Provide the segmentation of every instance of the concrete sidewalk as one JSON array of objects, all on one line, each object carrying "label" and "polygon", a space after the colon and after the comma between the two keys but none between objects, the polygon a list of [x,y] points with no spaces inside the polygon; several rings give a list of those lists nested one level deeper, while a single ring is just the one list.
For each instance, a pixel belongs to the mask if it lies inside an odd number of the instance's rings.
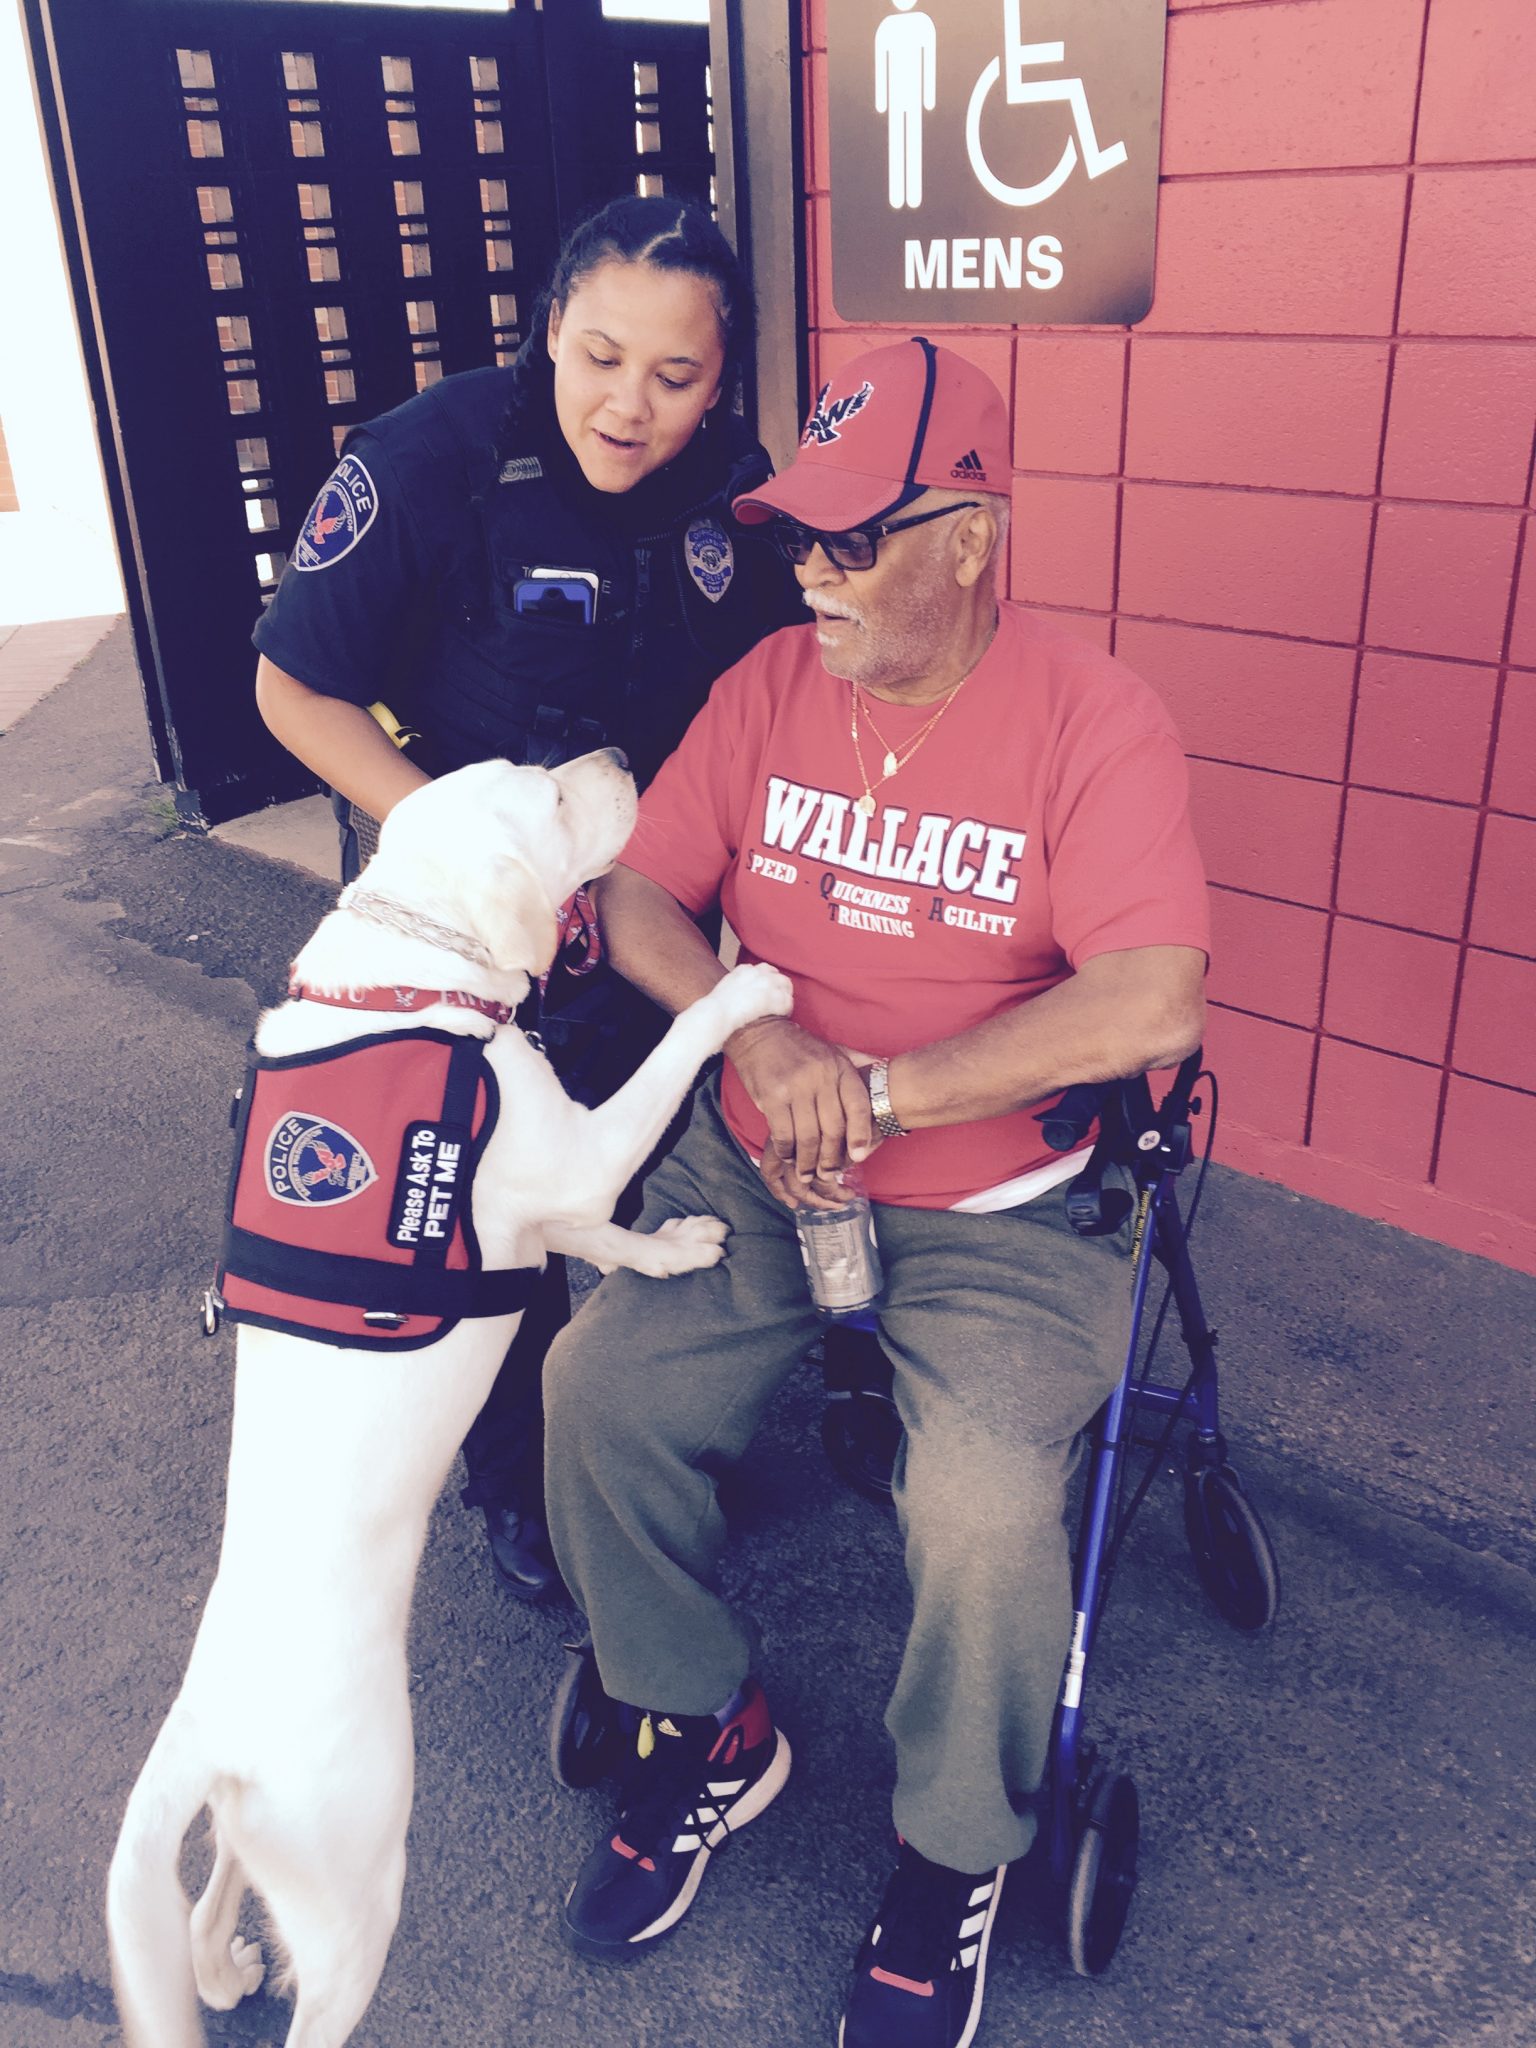
[{"label": "concrete sidewalk", "polygon": [[[1091,1728],[1114,1765],[1135,1771],[1145,1804],[1142,1883],[1123,1951],[1101,1981],[1074,1980],[1024,1884],[1010,1888],[978,2047],[1187,2048],[1534,2048],[1530,1863],[1536,1762],[1536,1556],[1528,1510],[1534,1281],[1215,1168],[1194,1249],[1224,1358],[1227,1429],[1279,1551],[1286,1590],[1279,1626],[1258,1643],[1233,1636],[1202,1602],[1185,1553],[1176,1488],[1156,1487],[1121,1573],[1087,1694]],[[5,1834],[0,1849],[0,2048],[73,2048],[115,2041],[100,1915],[102,1878],[123,1799],[176,1685],[216,1557],[233,1345],[199,1338],[191,1311],[212,1263],[226,1163],[225,1111],[246,1033],[333,891],[296,868],[170,828],[149,773],[137,684],[121,628],[0,741],[0,1025],[7,1048],[0,1274],[10,1327],[0,1489],[13,1507],[12,1567],[0,1587]],[[787,1793],[723,1858],[686,1926],[634,1971],[594,1972],[560,1944],[553,1908],[606,1814],[601,1795],[558,1792],[544,1763],[546,1717],[572,1615],[510,1606],[486,1570],[476,1521],[445,1494],[424,1559],[411,1644],[420,1769],[405,1916],[359,2048],[720,2048],[832,2043],[848,1962],[887,1869],[890,1757],[879,1719],[898,1655],[907,1597],[892,1523],[835,1483],[816,1445],[818,1388],[810,1370],[789,1387],[733,1486],[729,1582],[763,1630],[762,1674],[797,1755]],[[265,1998],[208,2026],[229,2047],[281,2040],[286,2009]]]}]

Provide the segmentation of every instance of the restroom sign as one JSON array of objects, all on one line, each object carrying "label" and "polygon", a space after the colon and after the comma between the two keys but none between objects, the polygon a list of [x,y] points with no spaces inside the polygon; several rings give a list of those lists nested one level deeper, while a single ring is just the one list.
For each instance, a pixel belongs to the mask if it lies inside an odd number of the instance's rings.
[{"label": "restroom sign", "polygon": [[828,7],[832,296],[843,320],[902,323],[1123,324],[1143,319],[1152,302],[1167,0],[837,0]]}]

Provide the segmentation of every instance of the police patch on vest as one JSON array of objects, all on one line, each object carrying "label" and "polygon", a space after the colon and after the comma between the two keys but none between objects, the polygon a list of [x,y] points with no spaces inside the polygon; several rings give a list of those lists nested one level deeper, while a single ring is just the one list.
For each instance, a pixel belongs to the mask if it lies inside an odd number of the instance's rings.
[{"label": "police patch on vest", "polygon": [[711,602],[719,602],[734,576],[734,558],[732,542],[716,518],[706,515],[690,524],[685,537],[685,560],[690,575],[697,586]]},{"label": "police patch on vest", "polygon": [[291,1112],[282,1117],[269,1135],[263,1156],[267,1189],[275,1199],[300,1206],[341,1203],[352,1198],[377,1179],[376,1169],[360,1142],[338,1124],[300,1112]]},{"label": "police patch on vest", "polygon": [[355,547],[373,522],[378,506],[377,492],[368,469],[356,456],[345,456],[322,487],[302,527],[292,558],[297,571],[319,570],[334,565]]},{"label": "police patch on vest", "polygon": [[461,1125],[423,1119],[411,1125],[406,1132],[391,1205],[388,1241],[397,1248],[413,1250],[435,1246],[445,1251],[452,1237],[463,1188],[471,1132]]}]

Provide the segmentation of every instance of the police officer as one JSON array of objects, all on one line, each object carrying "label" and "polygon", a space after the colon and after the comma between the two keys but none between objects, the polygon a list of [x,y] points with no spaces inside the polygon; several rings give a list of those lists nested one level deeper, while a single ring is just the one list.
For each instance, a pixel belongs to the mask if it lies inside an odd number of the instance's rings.
[{"label": "police officer", "polygon": [[[751,293],[729,244],[698,207],[662,198],[623,198],[580,225],[566,242],[516,365],[453,375],[352,434],[307,517],[273,602],[256,627],[258,707],[275,736],[337,792],[346,878],[359,866],[357,813],[375,821],[422,781],[490,755],[549,765],[608,742],[623,747],[642,787],[678,741],[717,676],[768,632],[802,615],[794,583],[770,549],[732,521],[730,502],[768,477],[770,464],[729,403],[752,333]],[[538,1599],[557,1581],[542,1522],[542,1355],[570,1312],[562,1261],[554,1259],[464,1448],[470,1481],[461,1498],[484,1509],[498,1577],[517,1596]],[[578,978],[569,962],[552,977],[539,1025],[567,1088],[587,1102],[610,1094],[659,1036],[665,1020],[606,968]],[[368,707],[378,703],[416,738],[403,750]]]}]

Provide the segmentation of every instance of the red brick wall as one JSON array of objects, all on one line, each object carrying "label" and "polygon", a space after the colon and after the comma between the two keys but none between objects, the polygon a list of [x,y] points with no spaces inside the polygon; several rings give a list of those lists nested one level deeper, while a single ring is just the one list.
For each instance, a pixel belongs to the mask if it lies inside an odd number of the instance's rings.
[{"label": "red brick wall", "polygon": [[[1217,938],[1208,1047],[1224,1082],[1221,1154],[1233,1166],[1536,1272],[1536,534],[1529,534],[1536,375],[1536,13],[1531,0],[1170,0],[1156,303],[1136,330],[948,329],[943,334],[1012,394],[1016,472],[1011,595],[1061,615],[1148,677],[1174,709],[1192,759],[1197,825],[1213,884]],[[805,0],[811,369],[823,376],[873,336],[838,319],[830,292],[825,0]]]}]

